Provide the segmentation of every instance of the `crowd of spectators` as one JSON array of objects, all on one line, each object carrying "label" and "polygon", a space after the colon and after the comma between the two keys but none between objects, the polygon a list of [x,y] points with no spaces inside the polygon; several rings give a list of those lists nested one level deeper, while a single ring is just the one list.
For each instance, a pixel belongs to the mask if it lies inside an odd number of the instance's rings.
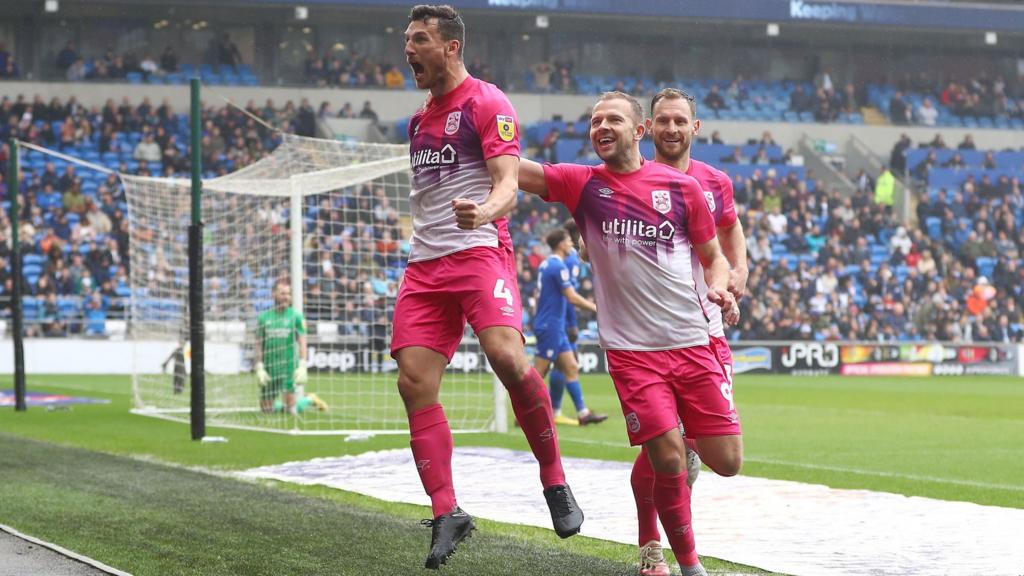
[{"label": "crowd of spectators", "polygon": [[408,88],[405,74],[397,65],[382,63],[371,57],[354,51],[327,51],[322,54],[311,48],[304,62],[304,78],[307,83],[321,87],[346,87],[404,89]]},{"label": "crowd of spectators", "polygon": [[[122,182],[116,174],[105,175],[51,158],[44,162],[23,162],[19,237],[25,272],[23,290],[29,301],[27,331],[29,335],[102,334],[105,318],[124,318],[131,266],[127,203]],[[165,102],[155,105],[146,99],[138,103],[108,101],[101,107],[84,108],[73,96],[65,100],[17,97],[0,99],[0,114],[9,121],[0,124],[0,137],[5,142],[11,137],[42,146],[61,149],[72,156],[85,157],[120,173],[144,176],[182,176],[191,169],[189,149],[186,143],[187,119]],[[278,144],[278,137],[232,106],[204,109],[203,164],[208,176],[222,175],[259,160]],[[303,127],[305,114],[316,116],[308,102],[289,102],[279,109],[269,99],[262,108],[250,102],[247,109],[289,132]],[[0,217],[0,297],[4,314],[9,313],[11,240],[13,232],[6,210]],[[175,277],[169,263],[157,249],[150,258],[145,272],[154,285]],[[7,196],[9,150],[6,143],[0,147],[0,195]],[[139,241],[160,233],[144,220],[137,220]],[[39,154],[25,151],[23,157]]]},{"label": "crowd of spectators", "polygon": [[944,114],[960,119],[1024,119],[1024,102],[1021,98],[1024,94],[1013,94],[1002,76],[991,77],[983,73],[963,81],[954,77],[944,81],[937,80],[923,72],[915,76],[906,76],[896,84],[886,104],[891,122],[898,125],[914,124],[928,126],[938,126]]}]

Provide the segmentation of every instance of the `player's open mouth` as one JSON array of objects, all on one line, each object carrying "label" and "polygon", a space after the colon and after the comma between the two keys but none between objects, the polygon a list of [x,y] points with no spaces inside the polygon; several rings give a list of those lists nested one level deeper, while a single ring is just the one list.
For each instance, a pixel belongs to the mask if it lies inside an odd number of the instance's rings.
[{"label": "player's open mouth", "polygon": [[601,138],[597,139],[597,144],[599,148],[606,148],[610,146],[615,142],[614,138],[606,136]]},{"label": "player's open mouth", "polygon": [[408,62],[413,72],[415,77],[418,78],[422,76],[425,71],[425,69],[422,64],[420,64],[417,62]]}]

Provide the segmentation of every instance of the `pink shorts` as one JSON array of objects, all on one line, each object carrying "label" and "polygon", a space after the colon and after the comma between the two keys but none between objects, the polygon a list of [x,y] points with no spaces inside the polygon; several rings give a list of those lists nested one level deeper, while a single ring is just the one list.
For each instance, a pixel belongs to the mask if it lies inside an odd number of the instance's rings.
[{"label": "pink shorts", "polygon": [[522,333],[522,312],[514,258],[506,248],[475,247],[432,260],[410,263],[399,291],[394,314],[391,356],[404,347],[419,346],[436,351],[450,360],[461,342],[467,318],[476,333],[493,326],[509,326]]},{"label": "pink shorts", "polygon": [[677,427],[680,420],[684,423],[687,436],[695,438],[741,434],[739,419],[733,400],[731,383],[712,344],[661,351],[642,351],[608,350],[607,355],[609,368],[622,408],[631,445],[639,445]]},{"label": "pink shorts", "polygon": [[710,336],[711,344],[726,372],[726,374],[731,384],[733,376],[733,360],[730,347],[726,339],[723,337]]}]

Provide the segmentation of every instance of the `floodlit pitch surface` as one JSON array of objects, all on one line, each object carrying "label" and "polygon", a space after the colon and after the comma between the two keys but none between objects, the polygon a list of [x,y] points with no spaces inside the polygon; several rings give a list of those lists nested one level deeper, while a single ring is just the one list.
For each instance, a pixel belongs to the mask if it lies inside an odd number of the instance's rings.
[{"label": "floodlit pitch surface", "polygon": [[[331,489],[282,485],[257,487],[227,479],[17,440],[21,437],[92,450],[225,472],[306,459],[406,447],[407,439],[399,435],[349,443],[337,437],[302,437],[218,429],[208,431],[230,437],[227,445],[189,442],[187,426],[127,414],[131,389],[127,378],[29,376],[29,389],[111,399],[111,405],[76,406],[69,410],[0,411],[0,481],[6,492],[0,503],[0,522],[136,574],[217,574],[239,569],[254,574],[298,573],[393,574],[401,566],[418,567],[430,535],[413,520],[428,515],[426,507],[386,503]],[[739,377],[735,387],[746,436],[746,475],[1024,509],[1024,461],[1015,457],[1024,443],[1024,380],[1013,378],[953,378],[895,379]],[[577,537],[561,543],[549,531],[488,522],[452,562],[451,574],[625,574],[635,559],[634,548]],[[583,381],[589,404],[613,417],[600,427],[560,429],[564,455],[628,462],[637,452],[625,446],[624,424],[607,377],[589,377]],[[506,435],[482,434],[457,436],[456,444],[526,449],[525,439],[515,431]],[[708,561],[710,569],[755,574],[757,570]],[[951,519],[950,529],[962,531],[965,542],[972,538],[970,528]]]}]

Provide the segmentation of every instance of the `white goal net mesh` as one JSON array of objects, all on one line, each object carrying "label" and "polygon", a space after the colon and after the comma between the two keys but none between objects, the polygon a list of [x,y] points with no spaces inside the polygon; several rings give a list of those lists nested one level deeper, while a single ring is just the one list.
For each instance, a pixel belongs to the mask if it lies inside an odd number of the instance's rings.
[{"label": "white goal net mesh", "polygon": [[[408,422],[396,386],[397,370],[389,354],[392,314],[410,237],[408,148],[401,146],[321,140],[288,135],[270,156],[237,172],[204,182],[202,196],[207,425],[317,434],[403,432]],[[191,201],[189,180],[123,176],[129,206],[132,292],[129,335],[151,352],[136,354],[134,384],[135,410],[142,413],[184,420],[189,419],[188,240]],[[441,397],[455,431],[490,430],[495,420],[495,389],[475,339],[468,335],[445,376]],[[308,379],[303,386],[298,372],[303,338],[308,350],[306,361]],[[153,346],[166,350],[165,364],[153,361]]]}]

